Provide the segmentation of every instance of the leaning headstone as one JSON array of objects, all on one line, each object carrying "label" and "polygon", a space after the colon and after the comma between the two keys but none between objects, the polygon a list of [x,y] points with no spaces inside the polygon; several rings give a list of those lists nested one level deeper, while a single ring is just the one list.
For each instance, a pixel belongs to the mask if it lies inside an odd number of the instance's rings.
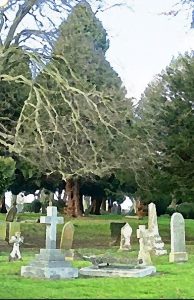
[{"label": "leaning headstone", "polygon": [[14,243],[13,244],[13,248],[9,256],[9,262],[15,260],[22,260],[21,254],[20,252],[20,248],[19,248],[21,243],[23,243],[24,239],[22,235],[21,237],[21,232],[16,232],[15,235],[13,235],[9,241],[10,244]]},{"label": "leaning headstone", "polygon": [[152,263],[150,253],[152,248],[151,245],[149,237],[149,233],[145,226],[146,225],[139,225],[139,229],[137,229],[137,237],[139,240],[139,246],[138,261],[140,265],[144,266],[148,265],[152,265]]},{"label": "leaning headstone", "polygon": [[127,223],[121,228],[121,237],[120,246],[120,250],[129,250],[131,249],[131,245],[130,241],[132,232],[132,230],[131,226]]},{"label": "leaning headstone", "polygon": [[110,242],[110,246],[115,246],[120,244],[121,234],[121,229],[126,223],[127,222],[122,223],[112,222],[110,223],[111,239],[112,241]]},{"label": "leaning headstone", "polygon": [[170,224],[171,234],[171,251],[169,255],[169,261],[172,262],[184,262],[188,260],[188,255],[186,251],[185,240],[185,222],[183,217],[182,214],[178,213],[173,213]]},{"label": "leaning headstone", "polygon": [[152,253],[158,256],[167,254],[167,250],[164,249],[164,244],[159,234],[157,218],[156,207],[154,203],[150,203],[148,206],[148,229],[152,246]]},{"label": "leaning headstone", "polygon": [[63,254],[60,249],[56,249],[56,238],[57,230],[56,232],[57,224],[64,224],[64,217],[57,217],[57,207],[53,206],[47,206],[47,216],[40,216],[40,223],[46,224],[46,249],[40,249],[40,253],[36,257],[34,261],[28,266],[23,266],[21,269],[21,275],[25,277],[43,278],[56,279],[70,278],[74,278],[78,277],[78,269],[72,267],[70,262],[65,260]]},{"label": "leaning headstone", "polygon": [[62,251],[65,250],[64,252],[65,254],[66,260],[73,260],[74,256],[74,249],[72,249],[73,240],[74,232],[74,226],[71,221],[68,221],[64,226],[62,231],[60,244],[60,248]]},{"label": "leaning headstone", "polygon": [[13,222],[16,216],[17,212],[16,204],[13,204],[13,205],[9,210],[6,215],[5,221],[9,222]]}]

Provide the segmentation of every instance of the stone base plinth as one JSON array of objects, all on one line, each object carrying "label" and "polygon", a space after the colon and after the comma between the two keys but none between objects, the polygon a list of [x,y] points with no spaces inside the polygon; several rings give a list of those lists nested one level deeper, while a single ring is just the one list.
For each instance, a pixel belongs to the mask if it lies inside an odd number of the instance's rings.
[{"label": "stone base plinth", "polygon": [[35,260],[31,262],[29,266],[22,266],[21,269],[21,276],[28,277],[40,278],[55,279],[59,279],[74,278],[78,277],[78,269],[76,268],[71,267],[71,263],[66,261],[65,262],[64,254],[62,254],[60,249],[40,249],[40,254],[36,254],[35,259]]},{"label": "stone base plinth", "polygon": [[167,250],[163,249],[155,249],[153,252],[153,254],[157,256],[166,255],[167,254]]},{"label": "stone base plinth", "polygon": [[187,252],[171,252],[169,255],[169,262],[184,262],[188,261],[188,256]]},{"label": "stone base plinth", "polygon": [[115,266],[110,266],[102,268],[99,268],[95,266],[90,266],[92,267],[86,267],[79,270],[79,274],[86,276],[97,277],[143,277],[156,273],[156,268],[153,266],[137,267],[131,268],[127,267]]}]

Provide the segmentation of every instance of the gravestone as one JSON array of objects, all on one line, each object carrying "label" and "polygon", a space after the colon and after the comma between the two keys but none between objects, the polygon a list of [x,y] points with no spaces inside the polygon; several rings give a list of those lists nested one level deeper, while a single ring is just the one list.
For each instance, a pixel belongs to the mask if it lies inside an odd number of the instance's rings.
[{"label": "gravestone", "polygon": [[28,277],[38,278],[61,279],[70,278],[74,278],[78,277],[78,269],[72,267],[70,262],[65,260],[63,254],[60,249],[56,249],[56,236],[57,232],[56,230],[57,224],[65,223],[63,217],[57,217],[57,207],[51,206],[47,206],[47,216],[40,216],[40,223],[46,224],[46,249],[40,249],[40,253],[36,255],[35,260],[31,262],[29,266],[22,266],[21,271],[21,276]]},{"label": "gravestone", "polygon": [[147,266],[152,265],[152,263],[150,253],[152,249],[152,245],[151,245],[149,236],[149,232],[146,228],[145,225],[139,225],[139,229],[137,229],[137,237],[139,240],[139,247],[138,260],[139,264],[144,266],[149,265]]},{"label": "gravestone", "polygon": [[188,260],[188,255],[186,251],[185,240],[185,222],[183,217],[182,214],[178,213],[173,213],[173,214],[171,217],[170,227],[171,233],[171,251],[169,255],[169,261],[172,262],[184,262]]},{"label": "gravestone", "polygon": [[108,212],[109,208],[109,201],[107,200],[105,201],[106,205],[106,212]]},{"label": "gravestone", "polygon": [[60,245],[60,249],[64,249],[67,250],[72,249],[73,240],[74,232],[74,226],[71,221],[67,222],[64,226],[62,231]]},{"label": "gravestone", "polygon": [[121,206],[122,205],[118,204],[117,213],[119,215],[121,215]]},{"label": "gravestone", "polygon": [[6,222],[1,221],[0,224],[0,240],[3,240],[4,241],[6,237]]},{"label": "gravestone", "polygon": [[89,209],[91,202],[91,198],[92,197],[83,195],[83,208],[84,212]]},{"label": "gravestone", "polygon": [[111,213],[113,214],[117,214],[118,212],[118,205],[115,203],[114,203],[111,209]]},{"label": "gravestone", "polygon": [[13,205],[9,210],[6,215],[5,221],[9,222],[13,222],[16,216],[17,212],[16,203],[13,204]]},{"label": "gravestone", "polygon": [[131,248],[130,240],[131,238],[132,233],[132,229],[130,225],[127,222],[121,229],[121,237],[120,246],[120,250],[130,250]]},{"label": "gravestone", "polygon": [[64,252],[65,254],[66,260],[73,260],[74,256],[74,250],[72,248],[74,232],[74,226],[71,221],[68,221],[64,226],[62,231],[60,244],[60,248],[62,251],[65,250]]},{"label": "gravestone", "polygon": [[148,206],[148,229],[152,246],[152,253],[158,256],[167,254],[167,250],[164,249],[164,244],[159,234],[157,218],[156,207],[154,203],[150,203]]},{"label": "gravestone", "polygon": [[110,246],[120,245],[121,233],[121,229],[126,223],[127,222],[121,223],[116,222],[112,222],[110,223],[111,239],[112,241],[110,242]]}]

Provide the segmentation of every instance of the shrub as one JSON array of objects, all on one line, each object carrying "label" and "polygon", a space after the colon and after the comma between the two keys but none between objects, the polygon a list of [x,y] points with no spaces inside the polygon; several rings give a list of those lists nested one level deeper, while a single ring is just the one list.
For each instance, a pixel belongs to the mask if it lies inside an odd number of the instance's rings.
[{"label": "shrub", "polygon": [[40,213],[41,206],[42,206],[40,201],[36,199],[33,201],[32,200],[31,207],[31,211],[35,213]]},{"label": "shrub", "polygon": [[26,212],[32,212],[32,210],[31,203],[25,203],[23,206],[23,210],[21,211]]},{"label": "shrub", "polygon": [[161,195],[163,196],[158,196],[156,200],[154,202],[156,206],[157,215],[159,216],[165,214],[168,206],[170,203],[170,197],[165,195]]},{"label": "shrub", "polygon": [[177,206],[177,212],[181,213],[185,219],[194,219],[194,204],[192,203],[184,202]]},{"label": "shrub", "polygon": [[167,207],[166,212],[166,214],[170,215],[171,217],[172,215],[172,214],[176,212],[176,209],[175,209],[171,207]]},{"label": "shrub", "polygon": [[30,203],[25,203],[23,207],[23,212],[30,212],[39,213],[42,205],[41,206],[41,202],[38,200],[36,199]]}]

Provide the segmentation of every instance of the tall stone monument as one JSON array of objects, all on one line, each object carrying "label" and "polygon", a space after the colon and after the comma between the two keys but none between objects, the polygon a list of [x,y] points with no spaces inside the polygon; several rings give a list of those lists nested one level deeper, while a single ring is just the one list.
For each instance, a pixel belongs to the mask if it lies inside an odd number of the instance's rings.
[{"label": "tall stone monument", "polygon": [[152,247],[152,254],[158,255],[163,255],[167,254],[167,250],[164,249],[164,244],[159,234],[158,224],[157,220],[157,216],[156,207],[154,203],[150,203],[148,206],[148,228],[150,240]]},{"label": "tall stone monument", "polygon": [[185,222],[183,217],[182,214],[178,213],[173,213],[170,224],[171,234],[171,251],[169,255],[169,262],[184,262],[188,260],[188,255],[186,251],[185,242]]},{"label": "tall stone monument", "polygon": [[28,277],[32,277],[53,279],[57,279],[74,278],[78,277],[78,269],[72,267],[70,262],[65,261],[64,256],[60,249],[56,249],[56,230],[57,224],[65,223],[63,217],[57,217],[57,207],[51,206],[47,206],[47,216],[40,217],[40,223],[46,223],[46,249],[40,249],[40,254],[36,254],[35,261],[31,262],[29,266],[22,266],[21,271],[21,276]]}]

